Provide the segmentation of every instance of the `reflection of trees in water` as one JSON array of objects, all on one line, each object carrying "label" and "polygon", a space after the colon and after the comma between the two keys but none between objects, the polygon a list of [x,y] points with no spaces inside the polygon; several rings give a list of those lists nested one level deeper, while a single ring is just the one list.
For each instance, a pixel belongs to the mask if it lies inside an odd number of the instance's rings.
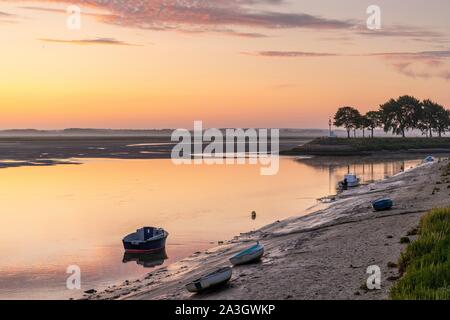
[{"label": "reflection of trees in water", "polygon": [[297,162],[323,172],[328,171],[328,189],[330,194],[335,193],[338,182],[344,178],[345,174],[354,173],[360,177],[362,183],[368,183],[383,179],[388,176],[394,175],[422,162],[422,155],[406,155],[402,158],[397,157],[387,158],[353,157],[316,157],[300,158],[296,159]]},{"label": "reflection of trees in water", "polygon": [[381,179],[396,174],[405,170],[406,166],[406,160],[399,160],[395,161],[378,161],[363,163],[349,163],[340,165],[335,163],[321,166],[328,171],[329,191],[331,194],[335,189],[338,181],[341,181],[346,174],[354,173],[361,178],[361,181],[366,183]]}]

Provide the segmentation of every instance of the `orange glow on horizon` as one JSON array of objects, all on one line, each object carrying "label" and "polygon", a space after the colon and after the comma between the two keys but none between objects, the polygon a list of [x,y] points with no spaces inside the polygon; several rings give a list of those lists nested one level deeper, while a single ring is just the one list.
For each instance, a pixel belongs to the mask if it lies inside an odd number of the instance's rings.
[{"label": "orange glow on horizon", "polygon": [[[82,30],[68,30],[65,26],[66,14],[56,12],[21,9],[15,1],[2,1],[2,12],[14,12],[16,23],[1,23],[0,41],[6,45],[2,50],[0,89],[2,119],[0,129],[15,128],[52,129],[70,127],[135,128],[159,128],[190,127],[194,120],[202,120],[210,127],[240,126],[245,127],[313,127],[326,128],[328,119],[340,105],[352,105],[364,112],[375,108],[389,98],[411,93],[421,99],[431,98],[446,106],[450,106],[449,80],[442,77],[410,77],[400,73],[395,61],[363,55],[372,52],[415,52],[437,50],[437,42],[431,49],[429,43],[410,40],[400,42],[394,37],[376,38],[356,36],[350,41],[340,39],[334,34],[338,31],[292,29],[264,30],[268,37],[250,38],[213,33],[198,34],[140,29],[106,24],[91,16],[84,16]],[[339,53],[339,56],[305,57],[268,57],[243,54],[266,50]],[[131,45],[78,45],[70,43],[47,42],[38,39],[90,39],[107,38],[116,39]],[[30,1],[32,5],[48,8],[66,8],[57,1]],[[338,11],[336,19],[344,19],[345,14]],[[257,27],[247,32],[263,32]],[[444,59],[442,67],[448,66],[448,61]],[[323,40],[335,36],[338,40]],[[309,8],[297,7],[302,12]]]}]

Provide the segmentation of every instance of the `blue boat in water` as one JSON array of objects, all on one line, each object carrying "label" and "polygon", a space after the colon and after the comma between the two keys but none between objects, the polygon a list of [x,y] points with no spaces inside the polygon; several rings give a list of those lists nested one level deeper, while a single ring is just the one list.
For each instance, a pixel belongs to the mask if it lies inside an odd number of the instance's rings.
[{"label": "blue boat in water", "polygon": [[161,228],[149,227],[144,227],[139,229],[135,232],[130,234],[123,238],[122,242],[125,250],[132,253],[152,252],[161,250],[165,248],[165,244],[168,232]]},{"label": "blue boat in water", "polygon": [[373,201],[372,204],[373,208],[377,211],[380,211],[387,210],[391,209],[393,205],[393,201],[389,198],[383,198],[385,199],[381,199]]}]

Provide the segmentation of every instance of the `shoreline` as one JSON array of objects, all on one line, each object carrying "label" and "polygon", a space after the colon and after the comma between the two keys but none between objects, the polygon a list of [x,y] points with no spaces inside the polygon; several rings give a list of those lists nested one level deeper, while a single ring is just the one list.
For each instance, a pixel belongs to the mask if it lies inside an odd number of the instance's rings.
[{"label": "shoreline", "polygon": [[450,153],[450,138],[445,137],[439,138],[419,138],[415,137],[401,138],[382,138],[378,137],[372,138],[334,138],[324,137],[317,138],[302,145],[293,148],[289,150],[280,151],[280,155],[301,156],[316,156],[323,157],[338,156],[342,157],[355,156],[368,156],[372,157],[387,156],[394,156],[399,153],[406,154],[435,154]]},{"label": "shoreline", "polygon": [[[400,243],[400,239],[417,226],[421,216],[433,207],[449,205],[448,182],[441,183],[441,168],[447,164],[448,159],[438,163],[424,164],[381,181],[343,192],[324,208],[305,216],[294,217],[273,223],[255,231],[241,234],[219,246],[192,255],[173,264],[154,270],[145,277],[110,286],[104,291],[85,296],[83,299],[352,299],[387,299],[390,287],[398,277],[398,270],[392,267],[406,246]],[[185,290],[184,285],[200,275],[220,266],[229,265],[228,258],[235,253],[258,240],[265,246],[265,255],[260,263],[233,268],[233,277],[229,284],[220,290],[203,294],[192,295]],[[382,290],[368,291],[362,287],[367,278],[366,268],[371,265],[378,265],[382,273]],[[388,195],[394,200],[395,206],[391,211],[374,213],[370,206],[370,201]],[[438,181],[440,189],[436,191]]]}]

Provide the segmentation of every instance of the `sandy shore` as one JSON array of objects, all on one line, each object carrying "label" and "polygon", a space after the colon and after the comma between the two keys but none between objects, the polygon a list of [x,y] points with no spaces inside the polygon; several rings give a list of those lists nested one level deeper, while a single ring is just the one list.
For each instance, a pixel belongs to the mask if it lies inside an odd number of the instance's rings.
[{"label": "sandy shore", "polygon": [[[241,235],[219,247],[203,252],[199,252],[177,263],[154,271],[143,278],[108,287],[105,291],[89,295],[88,299],[387,299],[390,288],[398,276],[397,268],[388,268],[388,262],[397,262],[399,256],[406,245],[400,243],[400,239],[417,226],[421,216],[431,208],[450,205],[450,201],[448,184],[441,175],[442,167],[448,164],[448,159],[439,163],[425,164],[382,181],[347,191],[339,195],[326,208],[305,216],[295,217],[269,225],[257,231]],[[265,246],[266,252],[260,263],[234,268],[232,280],[229,285],[217,291],[196,295],[187,292],[184,288],[184,284],[204,273],[219,266],[228,265],[228,257],[257,240],[261,241]],[[361,288],[368,276],[365,271],[369,265],[378,265],[382,272],[381,290],[368,291]],[[395,206],[392,210],[375,214],[370,205],[370,201],[388,195],[395,201]]]}]

